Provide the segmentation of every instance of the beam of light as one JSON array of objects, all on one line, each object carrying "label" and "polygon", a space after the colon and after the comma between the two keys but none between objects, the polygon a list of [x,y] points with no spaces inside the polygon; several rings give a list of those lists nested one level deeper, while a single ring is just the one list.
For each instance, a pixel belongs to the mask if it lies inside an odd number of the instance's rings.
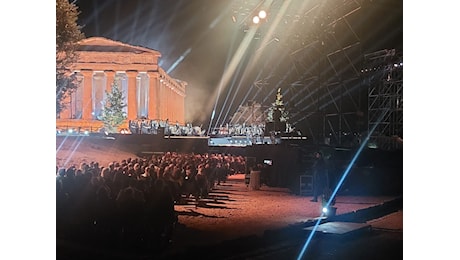
[{"label": "beam of light", "polygon": [[[285,1],[280,9],[279,13],[275,18],[273,22],[270,26],[265,36],[260,44],[260,46],[264,46],[264,47],[268,45],[267,43],[275,38],[274,35],[275,28],[276,28],[278,24],[280,24],[282,16],[283,16],[291,2],[292,1]],[[257,61],[258,61],[262,54],[262,52],[258,52],[256,51],[250,61],[248,65],[244,75],[242,77],[241,81],[245,81],[244,79],[246,78],[249,73],[249,71],[252,71],[256,66]],[[265,6],[270,6],[273,1],[267,1],[266,3],[265,1]],[[258,28],[254,26],[250,28],[254,28]]]},{"label": "beam of light", "polygon": [[[246,51],[255,35],[257,33],[258,27],[256,26],[251,26],[245,37],[240,45],[240,49],[243,44]],[[250,61],[250,65],[248,65],[244,71],[244,72],[240,79],[240,84],[242,83],[247,76],[251,70],[254,66],[260,55],[260,51],[259,53],[256,53],[256,57],[252,57]],[[270,1],[261,2],[258,6],[262,4],[264,5],[264,8],[270,6],[273,1],[274,0],[270,0]],[[267,41],[266,36],[261,43],[264,47],[265,46],[268,40]],[[270,31],[269,31],[268,35],[272,35],[274,30],[274,27],[270,27]],[[275,20],[275,24],[279,23],[280,19],[281,20],[278,16]],[[289,3],[284,3],[285,9],[289,5],[290,1],[288,1]],[[238,62],[239,62],[243,59],[239,58],[238,57]],[[232,62],[235,60],[234,58]],[[285,11],[284,9],[283,14]],[[235,70],[234,68],[233,71]],[[211,123],[210,126],[211,128]]]},{"label": "beam of light", "polygon": [[[220,121],[222,114],[227,103],[229,98],[229,96],[235,86],[236,81],[237,77],[235,75],[232,80],[232,84],[230,85],[230,89],[227,93],[227,96],[226,96],[218,117],[216,121],[215,126],[219,126],[219,122],[225,122],[228,116],[229,112],[227,109],[227,112],[223,117],[222,121]],[[235,94],[230,102],[230,104],[233,104],[236,94],[239,90],[241,86],[241,84],[239,84],[236,88]],[[243,67],[241,63],[238,66],[237,72],[235,73],[239,74],[242,68]]]},{"label": "beam of light", "polygon": [[173,71],[182,60],[184,60],[185,57],[191,52],[192,48],[190,46],[174,63],[167,71],[166,73],[169,74]]},{"label": "beam of light", "polygon": [[[235,40],[237,35],[237,31],[235,29],[229,50],[227,54],[227,55],[224,68],[227,68],[230,62],[231,62],[232,54],[235,42],[237,42]],[[220,98],[220,89],[219,89],[216,97],[214,106],[209,126],[208,127],[208,136],[210,132],[210,129],[212,129],[212,123],[214,119],[216,111],[217,104]],[[232,86],[231,84],[231,89],[233,89],[234,84],[236,77],[233,77]],[[238,72],[242,64],[239,64],[238,67],[239,67]],[[223,73],[224,75],[225,73],[225,69]]]},{"label": "beam of light", "polygon": [[[224,122],[229,115],[231,111],[235,106],[235,101],[238,97],[239,92],[243,85],[243,82],[240,80],[237,86],[235,91],[233,91],[233,95],[230,102],[226,109],[227,100],[228,100],[232,92],[232,91],[227,92],[227,95],[224,103],[221,110],[220,114],[221,116],[224,110],[226,110],[225,114],[223,117],[222,122]],[[237,107],[237,109],[247,102],[248,98],[254,87],[254,85],[251,85],[249,89],[244,91],[245,95],[240,101],[240,103]],[[236,78],[237,77],[234,77],[233,83],[231,87],[232,90],[235,84]],[[260,70],[259,75],[263,72],[261,71]],[[242,66],[239,66],[239,71]],[[218,122],[216,122],[216,125],[218,125]],[[219,117],[220,120],[220,115]]]},{"label": "beam of light", "polygon": [[79,146],[82,142],[84,138],[85,137],[80,137],[77,139],[77,143],[74,148],[73,148],[71,153],[66,160],[64,164],[64,167],[67,166],[67,165],[71,159],[72,159],[73,155],[78,148]]},{"label": "beam of light", "polygon": [[[166,21],[166,24],[163,24],[159,23],[160,25],[161,31],[156,34],[160,36],[161,37],[154,37],[153,41],[153,45],[158,47],[159,50],[162,42],[168,42],[171,40],[166,39],[165,35],[168,36],[168,31],[170,31],[170,25],[172,24],[175,17],[174,15],[170,15]],[[181,2],[175,4],[172,13],[174,14],[179,12],[181,7],[182,7],[182,1],[179,1]],[[166,52],[167,51],[162,51],[162,55],[166,57],[170,56],[171,50],[166,48],[165,49],[169,50]],[[159,66],[162,67],[165,61],[162,58],[159,63]],[[150,27],[146,27],[146,31],[145,35],[149,35],[152,34],[148,32]],[[155,21],[155,16],[151,16],[153,17],[148,20],[152,21]],[[153,15],[160,16],[156,14],[155,14]],[[161,48],[161,50],[163,50],[163,48]]]},{"label": "beam of light", "polygon": [[128,42],[134,42],[137,36],[136,34],[137,32],[136,27],[137,29],[138,25],[139,17],[141,17],[141,11],[144,10],[145,7],[140,3],[138,3],[135,10],[133,17],[134,18],[131,24],[130,35]]},{"label": "beam of light", "polygon": [[[89,16],[86,20],[86,24],[92,24],[90,23],[94,20],[95,31],[94,34],[97,35],[101,35],[99,25],[99,18],[98,14],[104,10],[106,8],[110,6],[110,1],[107,1],[102,4],[102,6],[99,6],[97,1],[94,1],[93,4],[93,10],[92,15]],[[84,24],[83,27],[85,26]]]},{"label": "beam of light", "polygon": [[[73,155],[78,148],[81,143],[85,137],[84,136],[82,137],[77,137],[77,140],[75,140],[74,144],[71,145],[72,152],[71,153],[66,159],[62,167],[66,167],[70,160],[72,159]],[[68,136],[66,136],[59,146],[57,150],[55,151],[57,152],[59,151],[67,140]]]},{"label": "beam of light", "polygon": [[214,119],[215,115],[215,110],[212,111],[211,119]]},{"label": "beam of light", "polygon": [[[233,106],[235,99],[236,99],[240,89],[242,85],[242,82],[240,81],[235,92],[234,93],[231,101],[229,106],[228,107],[224,117],[224,120],[228,117]],[[237,107],[237,109],[247,102],[247,99],[253,88],[253,86],[251,86],[249,90],[244,92],[246,93],[244,97],[242,98],[240,103]],[[256,77],[259,77],[262,72],[263,71],[260,71],[258,76]],[[227,97],[227,99],[230,94],[230,92],[228,92]],[[239,70],[238,71],[240,70],[242,66],[239,66]],[[224,105],[222,108],[222,112],[224,109]],[[236,77],[233,78],[236,79]],[[226,121],[222,121],[224,122]],[[232,87],[233,89],[233,86]]]},{"label": "beam of light", "polygon": [[[223,88],[225,88],[231,77],[234,73],[238,65],[242,59],[250,44],[255,34],[257,29],[254,27],[252,27],[245,36],[242,41],[235,54],[232,58],[228,67],[221,79],[219,83],[218,89],[218,93],[214,107],[214,111],[216,109],[218,98]],[[212,123],[212,118],[209,124],[208,134],[209,133]]]},{"label": "beam of light", "polygon": [[[199,35],[196,38],[191,46],[173,63],[167,71],[168,74],[172,72],[187,56],[191,51],[193,46],[195,46],[199,44],[215,27],[222,19],[227,12],[223,11],[209,24],[208,29],[203,32]],[[164,62],[162,62],[158,65],[162,66]],[[186,31],[189,29],[185,28],[182,30]],[[191,26],[192,23],[190,22],[188,26]],[[228,9],[232,6],[228,6],[227,9]],[[194,18],[198,20],[198,17]],[[168,24],[170,23],[169,21]]]},{"label": "beam of light", "polygon": [[[336,195],[339,189],[345,180],[350,171],[363,149],[367,144],[371,135],[372,135],[376,128],[378,123],[372,127],[364,140],[359,147],[356,153],[345,170],[342,176],[334,190],[329,198],[326,205],[323,207],[329,208],[329,207]],[[325,213],[323,212],[316,222],[303,247],[297,258],[298,260],[302,259],[305,253],[307,248],[313,237],[321,220]],[[379,123],[387,113],[390,109],[385,109],[387,110],[383,111],[378,120]]]},{"label": "beam of light", "polygon": [[68,137],[68,135],[66,135],[64,139],[60,144],[56,150],[56,153],[58,153],[66,141]]}]

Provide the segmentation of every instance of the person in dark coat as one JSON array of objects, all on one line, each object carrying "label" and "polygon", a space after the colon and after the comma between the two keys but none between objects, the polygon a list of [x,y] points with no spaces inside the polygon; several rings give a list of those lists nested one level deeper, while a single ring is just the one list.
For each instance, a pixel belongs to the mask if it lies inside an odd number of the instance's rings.
[{"label": "person in dark coat", "polygon": [[328,173],[326,162],[321,152],[315,152],[315,161],[312,168],[313,172],[313,198],[310,200],[313,202],[317,202],[318,200],[318,196],[322,197],[329,188]]}]

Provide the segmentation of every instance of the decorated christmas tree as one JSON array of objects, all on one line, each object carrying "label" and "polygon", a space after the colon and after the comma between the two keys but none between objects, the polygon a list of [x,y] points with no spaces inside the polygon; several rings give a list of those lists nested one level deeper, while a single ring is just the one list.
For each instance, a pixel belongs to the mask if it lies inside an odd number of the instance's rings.
[{"label": "decorated christmas tree", "polygon": [[126,120],[127,116],[123,109],[127,105],[123,102],[124,98],[123,93],[120,89],[118,85],[115,79],[110,92],[106,90],[106,97],[102,115],[102,120],[104,124],[104,127],[107,132],[112,133],[117,132],[118,127]]},{"label": "decorated christmas tree", "polygon": [[267,122],[287,122],[289,118],[289,113],[285,109],[284,103],[282,99],[284,97],[281,93],[281,88],[278,88],[278,89],[275,102],[271,104],[271,106],[268,111],[267,120]]}]

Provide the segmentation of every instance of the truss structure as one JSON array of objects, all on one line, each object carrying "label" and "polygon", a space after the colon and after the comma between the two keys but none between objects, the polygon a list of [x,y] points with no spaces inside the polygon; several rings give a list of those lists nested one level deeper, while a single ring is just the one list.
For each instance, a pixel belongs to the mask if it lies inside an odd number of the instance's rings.
[{"label": "truss structure", "polygon": [[402,145],[403,129],[403,67],[402,56],[393,49],[391,50],[383,50],[365,55],[367,67],[364,69],[364,73],[368,74],[366,78],[368,86],[368,131],[374,130],[371,135],[370,142],[382,149],[389,150],[399,149]]}]

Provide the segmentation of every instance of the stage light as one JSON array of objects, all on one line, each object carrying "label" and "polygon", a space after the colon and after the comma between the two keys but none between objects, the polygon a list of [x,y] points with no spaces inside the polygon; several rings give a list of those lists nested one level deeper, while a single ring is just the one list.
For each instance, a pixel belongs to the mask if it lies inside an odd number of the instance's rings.
[{"label": "stage light", "polygon": [[261,19],[257,16],[254,16],[252,20],[254,24],[258,24],[260,20]]},{"label": "stage light", "polygon": [[263,10],[261,10],[258,15],[260,19],[261,18],[262,19],[266,18],[267,13]]},{"label": "stage light", "polygon": [[322,210],[323,214],[327,217],[334,217],[336,214],[336,210],[338,209],[334,207],[330,207],[330,206],[328,207],[323,207]]}]

